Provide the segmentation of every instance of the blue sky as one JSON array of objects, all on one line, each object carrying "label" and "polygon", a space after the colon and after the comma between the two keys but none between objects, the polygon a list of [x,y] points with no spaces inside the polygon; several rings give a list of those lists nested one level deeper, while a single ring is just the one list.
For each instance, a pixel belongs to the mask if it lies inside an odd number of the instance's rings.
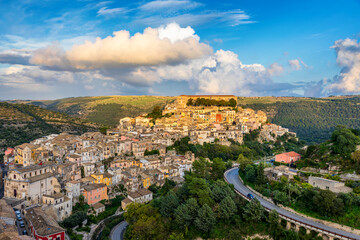
[{"label": "blue sky", "polygon": [[49,99],[76,96],[115,95],[169,95],[205,93],[212,94],[235,94],[241,96],[305,96],[318,97],[331,95],[358,94],[360,90],[360,0],[340,1],[200,1],[183,0],[143,1],[95,1],[87,0],[71,1],[57,0],[39,1],[0,1],[0,99]]}]

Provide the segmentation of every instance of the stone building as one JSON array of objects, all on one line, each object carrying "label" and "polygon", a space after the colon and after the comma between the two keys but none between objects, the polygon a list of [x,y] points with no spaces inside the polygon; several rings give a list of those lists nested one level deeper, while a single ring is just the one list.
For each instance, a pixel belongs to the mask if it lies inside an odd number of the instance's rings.
[{"label": "stone building", "polygon": [[339,192],[347,193],[352,191],[352,189],[348,187],[347,188],[343,182],[341,182],[337,181],[323,178],[310,176],[308,179],[308,183],[314,187],[316,187],[325,190],[329,190],[336,193],[341,193]]}]

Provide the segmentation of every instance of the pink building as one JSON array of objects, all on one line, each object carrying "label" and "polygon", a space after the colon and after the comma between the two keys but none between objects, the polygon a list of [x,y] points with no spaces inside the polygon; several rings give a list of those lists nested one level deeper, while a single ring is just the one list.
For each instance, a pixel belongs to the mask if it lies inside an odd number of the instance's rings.
[{"label": "pink building", "polygon": [[90,205],[94,204],[100,201],[105,199],[106,201],[108,198],[107,191],[107,187],[105,184],[101,183],[99,184],[91,184],[84,186],[83,196],[84,196],[86,202]]},{"label": "pink building", "polygon": [[280,162],[288,164],[293,163],[301,159],[301,155],[297,153],[292,151],[293,152],[290,152],[279,154],[275,156],[275,160],[276,162]]}]

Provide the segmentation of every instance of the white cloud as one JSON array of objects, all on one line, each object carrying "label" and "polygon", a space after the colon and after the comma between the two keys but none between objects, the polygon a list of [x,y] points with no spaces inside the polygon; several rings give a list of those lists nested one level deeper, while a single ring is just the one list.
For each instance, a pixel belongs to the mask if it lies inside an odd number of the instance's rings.
[{"label": "white cloud", "polygon": [[160,40],[167,39],[169,39],[173,45],[176,41],[181,41],[190,37],[195,39],[198,41],[200,40],[199,36],[195,35],[195,31],[189,26],[185,28],[179,28],[179,25],[175,23],[172,23],[165,26],[162,26],[158,28],[158,35]]},{"label": "white cloud", "polygon": [[127,9],[123,8],[111,8],[103,7],[99,9],[97,13],[99,17],[100,16],[110,16],[122,13],[127,13],[128,11]]},{"label": "white cloud", "polygon": [[332,91],[338,93],[356,93],[360,92],[360,42],[354,39],[347,39],[343,40],[337,40],[332,48],[336,50],[337,57],[337,61],[338,65],[342,67],[342,69],[339,75],[332,84],[327,87]]},{"label": "white cloud", "polygon": [[221,23],[230,26],[234,27],[239,25],[255,23],[257,21],[250,20],[250,16],[243,11],[239,9],[235,10],[225,11],[207,11],[195,13],[186,13],[175,15],[149,15],[151,16],[146,15],[142,16],[134,21],[135,24],[144,24],[153,26],[165,23],[170,23],[174,22],[178,23],[182,25],[187,25],[194,26],[207,24],[211,23],[214,24]]},{"label": "white cloud", "polygon": [[138,8],[144,11],[160,11],[158,10],[164,11],[176,11],[180,9],[192,9],[202,5],[202,4],[197,2],[186,0],[159,0],[155,1],[152,1],[145,4]]},{"label": "white cloud", "polygon": [[290,66],[293,70],[301,70],[302,66],[303,67],[307,69],[309,69],[312,68],[303,62],[305,61],[302,61],[299,57],[298,59],[288,60],[288,62]]},{"label": "white cloud", "polygon": [[174,23],[166,26],[155,29],[149,27],[145,29],[143,33],[137,33],[133,36],[126,30],[115,32],[113,36],[109,36],[103,39],[97,38],[95,42],[86,41],[83,45],[74,45],[71,50],[66,51],[55,45],[35,51],[34,56],[30,59],[30,63],[54,68],[65,69],[87,69],[110,68],[118,68],[135,66],[168,64],[174,64],[182,62],[186,60],[200,58],[211,53],[211,46],[199,42],[199,38],[190,27],[182,28],[178,25]]},{"label": "white cloud", "polygon": [[288,60],[289,65],[295,70],[300,70],[301,68],[300,61],[298,59],[294,59],[292,60]]},{"label": "white cloud", "polygon": [[276,62],[272,64],[271,64],[268,69],[268,73],[272,76],[277,76],[282,74],[284,70],[283,66],[280,64]]},{"label": "white cloud", "polygon": [[165,81],[186,81],[193,90],[198,93],[219,94],[234,94],[247,96],[259,94],[263,95],[267,92],[270,94],[276,91],[279,93],[290,90],[292,86],[289,84],[275,84],[270,77],[269,70],[260,64],[243,64],[235,53],[228,51],[219,50],[210,56],[205,57],[174,66],[168,65],[169,66],[148,67],[138,68],[121,76],[126,76],[126,82],[130,84],[140,84],[140,82],[149,86],[155,83],[159,83]]}]

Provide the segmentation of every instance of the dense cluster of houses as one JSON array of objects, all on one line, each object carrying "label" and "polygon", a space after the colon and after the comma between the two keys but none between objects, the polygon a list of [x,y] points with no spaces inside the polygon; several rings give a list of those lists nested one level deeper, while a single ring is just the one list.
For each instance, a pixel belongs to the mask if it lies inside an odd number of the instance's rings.
[{"label": "dense cluster of houses", "polygon": [[[153,184],[161,186],[165,183],[165,179],[170,179],[176,182],[182,182],[185,171],[190,171],[195,157],[193,153],[187,152],[183,155],[178,155],[175,151],[169,149],[176,141],[186,137],[190,137],[190,143],[200,144],[217,142],[224,145],[230,145],[230,140],[243,142],[243,134],[258,128],[266,123],[267,119],[265,113],[239,107],[219,106],[187,106],[186,101],[197,96],[182,95],[177,98],[175,102],[167,105],[163,111],[164,117],[156,119],[149,118],[144,115],[134,118],[124,118],[120,120],[118,127],[107,131],[106,135],[96,132],[88,132],[80,136],[65,133],[46,136],[17,146],[6,150],[4,160],[8,170],[4,180],[4,198],[14,206],[21,206],[26,216],[30,217],[31,232],[32,236],[48,234],[53,237],[41,239],[63,239],[63,235],[58,230],[59,226],[54,223],[61,221],[72,214],[72,208],[82,194],[87,203],[95,209],[97,214],[104,210],[104,206],[99,201],[110,199],[123,193],[128,197],[121,202],[123,208],[133,202],[149,202],[152,198],[152,194],[147,188]],[[227,101],[236,96],[211,96],[205,95],[199,97]],[[39,222],[47,223],[52,231],[47,231]]]}]

